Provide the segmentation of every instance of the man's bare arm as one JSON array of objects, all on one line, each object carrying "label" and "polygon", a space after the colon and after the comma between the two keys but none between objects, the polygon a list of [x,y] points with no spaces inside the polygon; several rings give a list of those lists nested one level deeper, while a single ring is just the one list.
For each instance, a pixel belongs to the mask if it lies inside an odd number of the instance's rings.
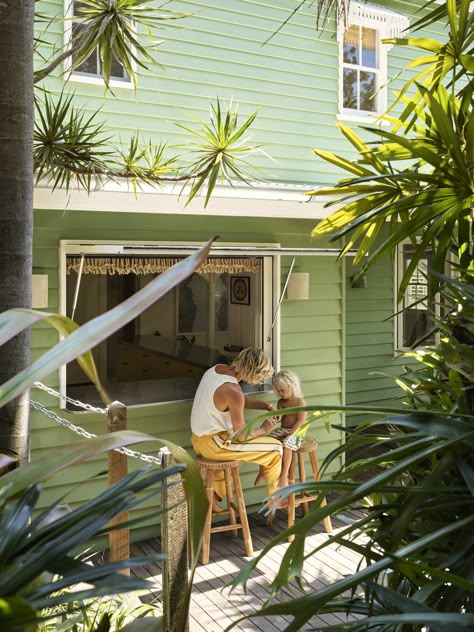
[{"label": "man's bare arm", "polygon": [[[268,434],[273,429],[275,422],[272,418],[265,420],[260,427],[254,428],[250,431],[244,428],[245,424],[244,409],[246,406],[247,398],[243,394],[240,387],[236,388],[232,385],[229,385],[229,388],[225,390],[225,396],[233,427],[236,441],[243,441]],[[256,400],[260,404],[266,404],[264,409],[261,405],[258,409],[272,410],[273,407],[269,409],[267,403]]]}]

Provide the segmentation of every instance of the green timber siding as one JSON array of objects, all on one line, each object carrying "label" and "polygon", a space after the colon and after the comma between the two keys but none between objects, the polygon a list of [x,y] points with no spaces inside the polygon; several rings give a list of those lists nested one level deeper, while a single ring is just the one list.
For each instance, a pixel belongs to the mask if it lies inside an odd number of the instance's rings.
[{"label": "green timber siding", "polygon": [[[380,260],[367,274],[367,287],[352,288],[350,278],[357,270],[348,262],[346,270],[346,405],[363,405],[368,404],[378,406],[394,405],[402,393],[391,376],[399,375],[402,359],[394,357],[394,342],[395,328],[393,315],[394,305],[393,262],[388,256]],[[347,415],[347,423],[352,424],[361,417],[357,415]]]},{"label": "green timber siding", "polygon": [[[334,183],[343,173],[334,166],[312,154],[313,147],[352,156],[352,150],[337,128],[339,43],[336,38],[336,22],[332,16],[319,31],[315,25],[316,3],[305,3],[278,32],[297,6],[296,0],[280,0],[277,4],[260,0],[175,0],[166,7],[188,15],[183,20],[169,21],[159,33],[161,41],[156,56],[163,68],[139,69],[136,92],[120,87],[114,88],[114,96],[104,94],[103,86],[71,80],[67,87],[75,92],[75,103],[91,113],[100,110],[98,120],[107,122],[115,142],[126,142],[133,131],[138,130],[145,141],[166,141],[171,144],[184,142],[184,132],[176,124],[198,128],[188,114],[209,120],[209,102],[219,97],[222,101],[238,103],[242,119],[259,109],[258,116],[251,129],[251,143],[262,144],[266,152],[253,156],[252,160],[270,182],[309,183],[320,186]],[[394,77],[414,56],[407,47],[393,47],[388,54],[388,78]],[[40,37],[56,49],[63,44],[63,24],[54,21]],[[388,2],[373,2],[407,15],[413,15],[422,2],[416,3],[395,0]],[[42,0],[37,3],[38,12],[62,16],[63,0]],[[60,69],[44,83],[53,92],[60,93],[64,85]],[[394,92],[402,87],[402,80],[397,77],[389,86]],[[45,46],[42,51],[46,56],[52,49]],[[357,127],[357,123],[349,122],[348,126]],[[180,150],[169,150],[171,156]]]},{"label": "green timber siding", "polygon": [[[280,243],[284,246],[305,247],[310,245],[311,221],[279,220],[252,218],[217,218],[189,216],[179,217],[179,231],[176,217],[133,214],[43,210],[35,212],[34,251],[34,273],[49,275],[49,311],[57,311],[59,307],[58,249],[60,239],[121,240],[204,241],[212,234],[219,234],[222,241],[247,243],[258,242]],[[281,309],[281,366],[295,370],[300,376],[308,403],[342,404],[343,349],[342,306],[342,268],[333,257],[298,257],[294,270],[310,272],[310,298],[306,301],[283,301]],[[129,428],[145,432],[174,442],[186,448],[190,447],[189,417],[191,402],[129,408]],[[63,496],[68,491],[67,502],[73,503],[83,500],[103,489],[105,482],[89,477],[105,468],[105,459],[97,458],[92,462],[78,466],[53,479],[46,491],[44,499],[47,503]],[[79,437],[42,414],[32,411],[32,459],[41,459],[47,450],[77,441]],[[105,417],[97,413],[70,413],[60,410],[54,397],[33,388],[32,399],[39,401],[64,418],[94,434],[103,434],[106,427]],[[57,335],[43,323],[34,327],[32,340],[34,357],[38,357],[57,341]],[[340,442],[340,433],[334,430],[329,434],[321,423],[309,431],[320,443],[319,455],[321,460]],[[257,469],[250,467],[243,468],[242,476],[248,504],[255,506],[264,496],[264,487],[252,488]],[[59,383],[59,374],[53,374],[45,382],[56,390]],[[154,532],[156,525],[134,533],[135,537],[148,536]],[[291,259],[282,256],[282,285]],[[147,452],[156,453],[159,444],[144,445]],[[265,398],[275,401],[276,397],[269,394]],[[144,512],[142,507],[134,516]],[[130,464],[136,468],[137,461]],[[77,481],[86,481],[78,486]]]}]

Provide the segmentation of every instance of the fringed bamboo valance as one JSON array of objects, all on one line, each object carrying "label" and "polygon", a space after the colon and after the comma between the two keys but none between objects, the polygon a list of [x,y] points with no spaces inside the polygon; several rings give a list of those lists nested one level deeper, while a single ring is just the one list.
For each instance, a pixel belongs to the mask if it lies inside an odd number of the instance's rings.
[{"label": "fringed bamboo valance", "polygon": [[[183,257],[120,257],[116,256],[110,257],[95,257],[85,256],[82,270],[82,274],[120,275],[133,274],[138,275],[159,274],[165,271],[183,259]],[[209,273],[219,274],[223,273],[236,274],[245,272],[250,273],[257,273],[261,268],[261,261],[257,258],[216,258],[209,259],[198,268],[197,272],[202,274]],[[78,273],[81,267],[81,257],[67,257],[67,273],[74,271]]]}]

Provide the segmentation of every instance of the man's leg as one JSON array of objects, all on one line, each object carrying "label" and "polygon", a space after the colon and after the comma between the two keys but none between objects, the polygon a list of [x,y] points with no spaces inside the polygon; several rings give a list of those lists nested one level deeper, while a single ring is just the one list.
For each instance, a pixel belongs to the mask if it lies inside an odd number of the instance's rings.
[{"label": "man's leg", "polygon": [[[222,435],[210,435],[199,437],[192,435],[193,446],[196,452],[205,458],[218,461],[229,461],[233,460],[254,463],[262,468],[267,487],[267,494],[270,494],[277,489],[278,482],[281,470],[281,459],[282,447],[280,442],[276,439],[264,436],[255,438],[245,442],[236,442],[226,441]],[[223,473],[215,472],[214,490],[221,499],[225,496],[225,487],[223,477]],[[219,479],[216,474],[222,475]]]}]

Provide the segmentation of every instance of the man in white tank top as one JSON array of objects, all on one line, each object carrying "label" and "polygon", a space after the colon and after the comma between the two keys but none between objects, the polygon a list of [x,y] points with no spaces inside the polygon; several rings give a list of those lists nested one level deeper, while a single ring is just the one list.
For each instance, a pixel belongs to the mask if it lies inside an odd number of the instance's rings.
[{"label": "man in white tank top", "polygon": [[[194,400],[191,415],[192,443],[196,453],[208,459],[218,461],[236,460],[256,463],[260,467],[267,486],[267,495],[276,490],[281,470],[281,461],[282,447],[278,440],[267,436],[278,422],[278,418],[271,418],[264,421],[260,427],[238,433],[245,425],[244,409],[273,411],[273,404],[245,395],[238,382],[243,381],[253,384],[261,384],[272,375],[273,371],[270,360],[264,351],[256,348],[246,348],[228,365],[219,364],[211,368],[203,375]],[[213,510],[217,512],[222,511],[217,502],[225,496],[225,486],[222,472],[216,472],[214,483],[214,500]]]}]

